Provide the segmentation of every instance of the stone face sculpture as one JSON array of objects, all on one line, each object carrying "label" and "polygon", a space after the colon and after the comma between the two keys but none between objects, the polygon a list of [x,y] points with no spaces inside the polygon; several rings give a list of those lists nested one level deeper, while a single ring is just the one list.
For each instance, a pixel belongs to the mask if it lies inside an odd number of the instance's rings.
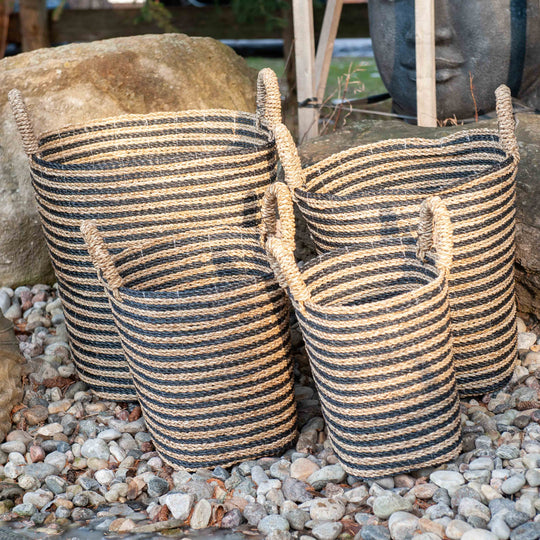
[{"label": "stone face sculpture", "polygon": [[[471,76],[478,113],[492,111],[495,107],[494,91],[502,82],[510,87],[513,95],[518,97],[529,106],[540,108],[540,3],[536,0],[477,0],[473,2],[462,0],[435,0],[436,44],[437,115],[439,119],[474,117],[475,105],[471,91]],[[370,33],[372,37],[374,54],[381,77],[392,98],[395,112],[408,115],[416,115],[416,82],[414,0],[369,0]]]}]

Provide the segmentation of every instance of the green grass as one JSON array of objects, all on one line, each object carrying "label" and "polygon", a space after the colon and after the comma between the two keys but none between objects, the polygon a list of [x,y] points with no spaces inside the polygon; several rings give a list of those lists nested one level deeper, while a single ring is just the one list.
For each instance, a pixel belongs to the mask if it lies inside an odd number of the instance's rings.
[{"label": "green grass", "polygon": [[[387,92],[381,80],[373,58],[365,57],[351,58],[341,57],[332,59],[328,79],[325,97],[333,99],[343,97],[343,87],[348,72],[351,72],[349,87],[346,97],[364,97]],[[249,66],[258,70],[267,67],[272,68],[280,79],[283,75],[284,69],[284,59],[270,58],[251,57],[246,59]],[[342,82],[341,87],[339,83],[340,77]]]}]

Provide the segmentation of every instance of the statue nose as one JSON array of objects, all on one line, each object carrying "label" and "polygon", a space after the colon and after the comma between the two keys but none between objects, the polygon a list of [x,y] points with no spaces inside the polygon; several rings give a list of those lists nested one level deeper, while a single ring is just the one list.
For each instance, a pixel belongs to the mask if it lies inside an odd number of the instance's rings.
[{"label": "statue nose", "polygon": [[436,26],[435,35],[435,44],[443,44],[448,42],[452,40],[453,34],[452,30],[447,26]]}]

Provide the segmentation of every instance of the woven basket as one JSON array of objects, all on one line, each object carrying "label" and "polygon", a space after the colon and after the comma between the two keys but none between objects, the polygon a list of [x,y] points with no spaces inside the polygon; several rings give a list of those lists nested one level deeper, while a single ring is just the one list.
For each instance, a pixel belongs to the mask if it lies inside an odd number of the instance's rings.
[{"label": "woven basket", "polygon": [[276,151],[270,127],[280,120],[280,97],[277,79],[271,70],[265,69],[258,74],[258,114],[224,110],[209,110],[122,116],[43,135],[39,142],[35,138],[20,92],[10,92],[10,100],[30,163],[39,212],[59,286],[75,363],[81,378],[102,397],[121,401],[137,399],[114,326],[106,296],[98,281],[80,233],[80,225],[83,220],[103,220],[107,224],[102,230],[108,246],[116,252],[145,240],[180,231],[224,225],[256,226],[259,222],[259,205],[265,189],[275,178]]},{"label": "woven basket", "polygon": [[369,249],[397,238],[406,244],[415,242],[418,211],[423,200],[429,195],[438,195],[443,198],[450,214],[454,232],[454,254],[449,283],[457,382],[461,395],[475,395],[499,389],[510,379],[517,359],[513,262],[514,258],[515,194],[515,178],[519,155],[515,137],[510,92],[505,86],[496,91],[499,131],[481,129],[464,131],[439,140],[413,139],[389,140],[354,148],[337,154],[302,170],[296,149],[288,131],[283,125],[275,128],[278,148],[286,179],[320,253],[347,246]]},{"label": "woven basket", "polygon": [[[453,367],[450,331],[447,276],[452,257],[451,223],[446,209],[438,197],[429,198],[421,207],[419,257],[413,247],[400,244],[357,250],[347,248],[324,254],[312,260],[299,270],[293,256],[294,243],[275,236],[275,204],[279,208],[281,236],[292,219],[292,202],[290,193],[284,184],[275,184],[268,191],[263,203],[266,228],[269,233],[266,245],[276,277],[289,292],[303,336],[331,441],[338,458],[347,472],[360,477],[376,477],[400,473],[445,462],[458,455],[461,448],[459,406]],[[434,238],[437,257],[426,253]]]},{"label": "woven basket", "polygon": [[274,278],[257,232],[235,227],[186,233],[144,243],[111,257],[94,223],[83,223],[82,229],[90,254],[100,271],[147,425],[159,454],[170,465],[194,470],[200,467],[228,466],[240,461],[283,452],[296,435],[296,411],[290,350],[289,305],[286,296]]}]

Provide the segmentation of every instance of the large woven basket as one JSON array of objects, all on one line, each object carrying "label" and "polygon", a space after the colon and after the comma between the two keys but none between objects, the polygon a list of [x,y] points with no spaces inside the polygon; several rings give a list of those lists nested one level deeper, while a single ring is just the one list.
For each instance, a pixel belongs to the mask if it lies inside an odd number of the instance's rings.
[{"label": "large woven basket", "polygon": [[277,80],[272,70],[265,69],[259,73],[257,114],[225,110],[204,110],[121,116],[84,125],[67,127],[57,132],[45,134],[37,142],[19,91],[10,92],[10,100],[30,163],[32,179],[42,223],[59,286],[75,363],[81,378],[102,397],[121,401],[137,399],[114,326],[106,295],[98,281],[80,233],[81,221],[95,219],[104,221],[103,235],[113,253],[164,234],[219,225],[256,226],[259,222],[259,205],[265,189],[275,178],[276,152],[270,127],[280,120],[280,96]]},{"label": "large woven basket", "polygon": [[101,274],[148,428],[160,455],[170,465],[194,470],[200,467],[228,466],[240,461],[283,452],[296,435],[296,411],[290,350],[289,305],[286,296],[274,278],[257,231],[235,227],[188,233],[146,242],[111,257],[94,223],[83,223],[82,229],[90,253]]},{"label": "large woven basket", "polygon": [[[284,184],[277,184],[268,189],[264,202],[264,219],[269,236],[266,245],[277,279],[288,289],[304,339],[331,441],[337,456],[346,471],[360,477],[377,477],[409,471],[445,462],[458,455],[461,447],[459,405],[453,368],[449,313],[447,276],[452,256],[451,225],[447,211],[438,197],[429,198],[421,207],[419,258],[414,248],[399,243],[389,246],[358,250],[347,248],[324,254],[312,260],[299,270],[294,259],[291,235],[283,232],[293,223],[291,196]],[[279,207],[281,239],[275,236],[275,201]],[[433,237],[437,255],[426,254]]]},{"label": "large woven basket", "polygon": [[451,216],[454,233],[454,255],[449,282],[457,382],[461,395],[475,395],[499,389],[510,379],[517,358],[516,343],[514,276],[515,177],[519,156],[515,137],[510,92],[504,85],[496,90],[499,131],[485,129],[467,130],[439,140],[413,139],[386,140],[341,152],[302,170],[296,149],[288,131],[283,125],[276,128],[277,144],[286,179],[320,253],[347,246],[370,249],[396,238],[407,244],[415,241],[418,211],[423,200],[429,195],[438,195],[443,198]]}]

